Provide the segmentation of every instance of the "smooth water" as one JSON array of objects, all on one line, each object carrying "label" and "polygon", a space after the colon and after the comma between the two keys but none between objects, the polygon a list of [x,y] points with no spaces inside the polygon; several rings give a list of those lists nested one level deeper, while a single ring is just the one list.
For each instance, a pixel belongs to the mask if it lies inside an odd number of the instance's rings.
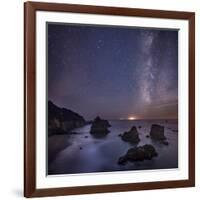
[{"label": "smooth water", "polygon": [[[89,133],[91,125],[87,125],[83,127],[73,130],[78,134],[72,134],[70,138],[67,134],[66,137],[71,144],[56,154],[55,158],[49,163],[48,168],[48,174],[71,174],[78,173],[101,172],[107,172],[121,170],[162,169],[178,168],[178,125],[177,120],[126,120],[120,121],[109,121],[111,127],[109,128],[110,132],[106,137],[100,138],[96,138]],[[158,153],[158,157],[154,157],[152,160],[148,160],[140,162],[127,162],[126,165],[120,165],[117,163],[119,158],[126,153],[128,149],[135,146],[123,141],[118,135],[123,133],[129,130],[132,126],[136,126],[139,133],[140,141],[137,145],[138,146],[146,144],[152,144],[155,148]],[[146,135],[149,135],[150,128],[153,123],[164,125],[165,129],[165,135],[169,144],[168,146],[164,145],[159,142],[152,141],[151,138],[147,138]],[[57,135],[53,137],[55,141],[62,136]],[[143,127],[140,129],[137,127],[139,126]]]}]

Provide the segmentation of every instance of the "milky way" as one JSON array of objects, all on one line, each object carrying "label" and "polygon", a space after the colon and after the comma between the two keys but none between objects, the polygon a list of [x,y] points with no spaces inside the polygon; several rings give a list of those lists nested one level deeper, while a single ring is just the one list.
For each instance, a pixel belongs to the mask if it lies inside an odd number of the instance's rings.
[{"label": "milky way", "polygon": [[95,26],[60,24],[48,24],[48,98],[61,107],[65,107],[73,110],[81,114],[87,119],[92,119],[98,115],[108,119],[114,119],[125,118],[132,116],[139,118],[177,118],[178,108],[178,30],[172,30],[144,29],[125,27]]}]

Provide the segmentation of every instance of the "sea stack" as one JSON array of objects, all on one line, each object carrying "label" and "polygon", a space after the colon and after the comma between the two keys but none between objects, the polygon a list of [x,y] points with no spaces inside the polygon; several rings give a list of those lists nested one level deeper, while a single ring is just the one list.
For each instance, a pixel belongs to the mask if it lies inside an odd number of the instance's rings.
[{"label": "sea stack", "polygon": [[135,144],[139,143],[140,140],[139,135],[139,134],[136,127],[134,125],[128,132],[124,132],[124,133],[121,137],[123,141],[129,142]]},{"label": "sea stack", "polygon": [[111,126],[107,120],[102,119],[98,116],[97,116],[92,123],[90,131],[91,134],[97,137],[103,137],[107,135],[110,131],[109,132],[108,127],[110,127]]},{"label": "sea stack", "polygon": [[164,134],[164,126],[159,125],[155,124],[152,124],[150,132],[150,137],[155,140],[160,140],[161,141],[166,139],[165,135]]},{"label": "sea stack", "polygon": [[153,146],[149,144],[145,144],[147,145],[131,148],[129,149],[125,155],[119,158],[118,163],[119,164],[124,164],[128,161],[133,162],[138,161],[151,160],[152,158],[157,156],[158,154]]}]

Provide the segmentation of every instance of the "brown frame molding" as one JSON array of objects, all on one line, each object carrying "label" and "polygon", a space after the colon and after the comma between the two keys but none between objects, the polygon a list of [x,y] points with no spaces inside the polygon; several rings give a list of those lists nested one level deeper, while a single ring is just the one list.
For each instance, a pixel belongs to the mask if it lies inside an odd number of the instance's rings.
[{"label": "brown frame molding", "polygon": [[[195,13],[191,12],[166,11],[160,10],[139,9],[112,7],[92,6],[72,4],[44,3],[36,2],[26,2],[24,5],[24,197],[36,197],[49,196],[66,195],[113,192],[140,190],[185,187],[190,187],[195,185]],[[36,186],[36,136],[35,132],[36,130],[35,125],[36,109],[35,105],[36,87],[36,71],[35,67],[36,63],[35,43],[36,33],[35,31],[36,11],[44,11],[67,12],[113,15],[148,17],[159,18],[178,19],[189,20],[189,180],[166,181],[142,183],[119,184],[109,185],[86,186],[76,187],[70,187],[47,189],[37,189]]]}]

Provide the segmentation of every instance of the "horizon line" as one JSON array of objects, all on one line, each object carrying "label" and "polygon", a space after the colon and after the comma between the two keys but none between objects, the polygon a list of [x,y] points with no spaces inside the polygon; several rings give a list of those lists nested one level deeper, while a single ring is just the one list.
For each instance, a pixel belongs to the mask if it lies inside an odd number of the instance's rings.
[{"label": "horizon line", "polygon": [[[131,119],[127,119],[129,118],[125,119],[127,118],[121,119],[109,119],[101,117],[101,118],[105,120],[116,121],[130,121],[145,120],[178,120],[178,118],[145,118]],[[87,121],[91,121],[94,119],[88,119],[90,120],[85,120]]]}]

